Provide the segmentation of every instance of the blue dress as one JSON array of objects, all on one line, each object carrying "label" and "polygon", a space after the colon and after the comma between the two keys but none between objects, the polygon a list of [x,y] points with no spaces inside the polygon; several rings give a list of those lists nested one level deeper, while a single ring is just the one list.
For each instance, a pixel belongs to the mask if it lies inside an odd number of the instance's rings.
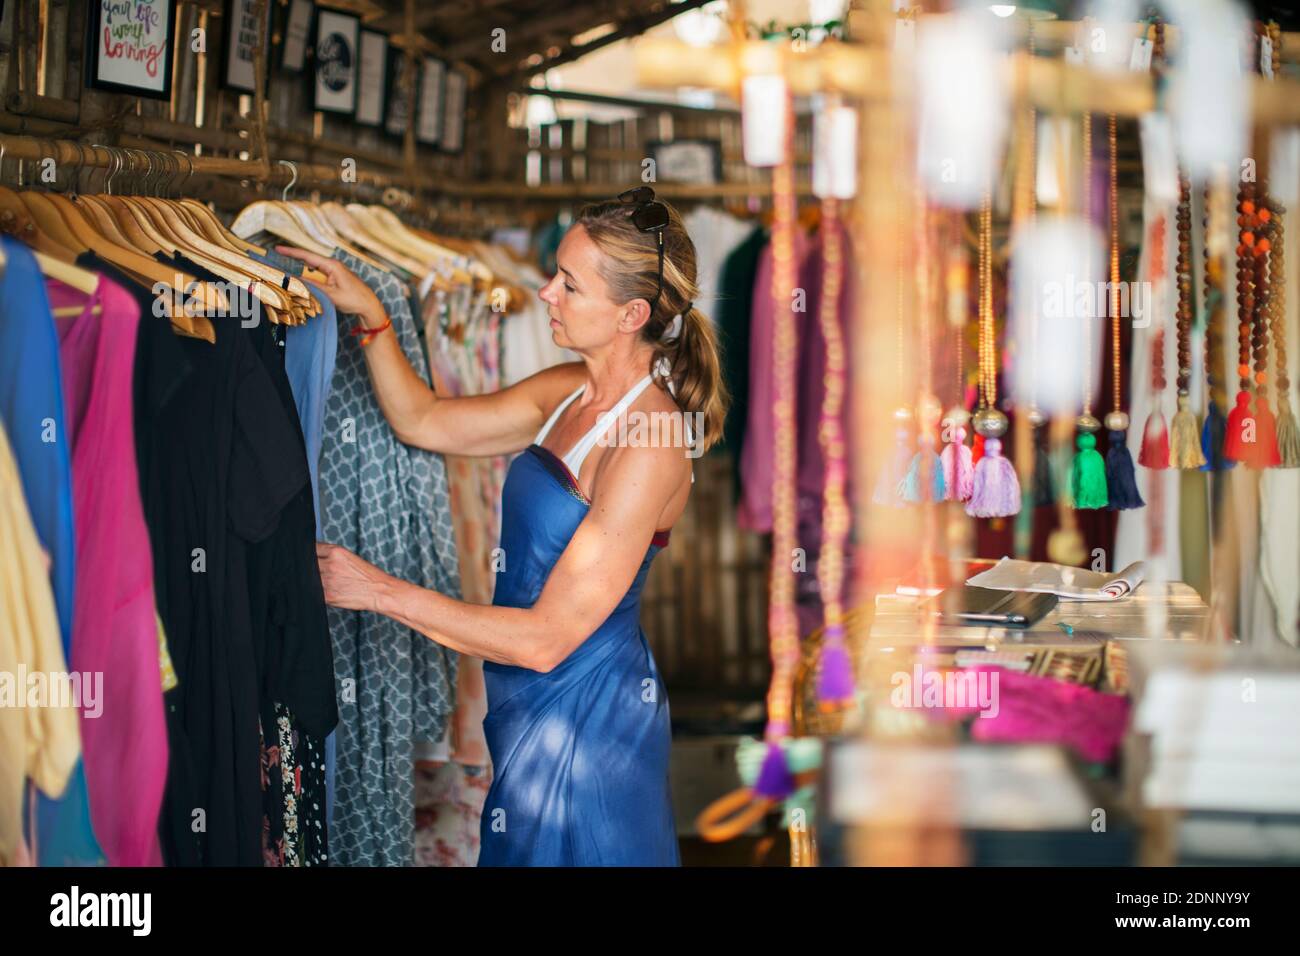
[{"label": "blue dress", "polygon": [[[640,623],[640,597],[652,559],[667,542],[667,533],[656,534],[629,589],[605,622],[549,674],[486,661],[484,671],[489,710],[483,724],[495,774],[480,823],[479,866],[675,866],[680,864],[669,786],[670,724],[666,692]],[[503,490],[501,543],[506,567],[498,573],[493,605],[526,608],[534,605],[552,569],[589,510],[589,503],[563,461],[536,443],[512,461]]]}]

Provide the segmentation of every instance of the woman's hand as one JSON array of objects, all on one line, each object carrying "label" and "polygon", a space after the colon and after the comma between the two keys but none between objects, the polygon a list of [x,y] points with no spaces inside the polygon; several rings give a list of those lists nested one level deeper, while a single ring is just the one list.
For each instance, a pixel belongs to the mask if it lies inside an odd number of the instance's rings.
[{"label": "woman's hand", "polygon": [[320,542],[316,542],[316,551],[326,604],[343,609],[377,611],[379,594],[387,583],[391,581],[391,576],[341,546]]},{"label": "woman's hand", "polygon": [[357,315],[366,328],[376,328],[385,324],[387,315],[382,305],[371,289],[340,261],[288,246],[277,246],[275,250],[288,257],[300,260],[325,274],[328,281],[322,286],[339,312]]}]

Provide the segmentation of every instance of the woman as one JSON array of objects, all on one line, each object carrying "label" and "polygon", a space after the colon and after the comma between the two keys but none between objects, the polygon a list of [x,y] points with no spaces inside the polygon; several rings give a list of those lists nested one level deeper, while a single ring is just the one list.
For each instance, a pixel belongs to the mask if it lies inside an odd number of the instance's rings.
[{"label": "woman", "polygon": [[[679,861],[668,781],[670,730],[667,697],[639,622],[640,594],[651,562],[685,508],[693,478],[691,461],[720,437],[726,402],[714,336],[706,319],[691,304],[696,292],[695,251],[678,214],[643,187],[585,209],[559,246],[557,275],[538,293],[547,304],[554,341],[583,359],[546,370],[496,394],[440,400],[414,372],[391,333],[375,332],[364,350],[380,406],[397,436],[405,443],[442,453],[489,456],[525,452],[513,460],[503,491],[501,544],[505,567],[498,574],[493,606],[470,605],[398,580],[338,546],[317,545],[327,603],[387,615],[456,651],[483,659],[489,709],[483,724],[495,772],[481,821],[480,865],[677,865]],[[295,250],[293,254],[329,275],[327,290],[340,312],[354,313],[367,329],[383,330],[388,320],[371,291],[338,262]]]}]

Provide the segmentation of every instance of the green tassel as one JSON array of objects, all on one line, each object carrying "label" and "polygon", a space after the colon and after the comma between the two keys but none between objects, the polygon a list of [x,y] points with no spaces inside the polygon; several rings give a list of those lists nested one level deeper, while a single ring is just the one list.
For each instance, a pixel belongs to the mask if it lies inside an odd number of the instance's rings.
[{"label": "green tassel", "polygon": [[1096,438],[1094,434],[1084,432],[1077,437],[1078,452],[1074,458],[1071,476],[1072,495],[1075,509],[1095,509],[1106,508],[1109,503],[1105,473],[1105,461],[1101,454],[1096,451]]}]

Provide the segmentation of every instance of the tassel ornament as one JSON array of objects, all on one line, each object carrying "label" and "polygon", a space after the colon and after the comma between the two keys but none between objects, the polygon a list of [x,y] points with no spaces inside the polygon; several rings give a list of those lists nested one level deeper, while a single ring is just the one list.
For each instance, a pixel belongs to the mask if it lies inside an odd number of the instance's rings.
[{"label": "tassel ornament", "polygon": [[1195,413],[1190,409],[1190,401],[1186,395],[1180,394],[1178,398],[1178,410],[1174,417],[1171,428],[1169,442],[1170,463],[1172,467],[1182,469],[1196,469],[1205,464],[1205,458],[1201,447],[1200,430]]},{"label": "tassel ornament", "polygon": [[1137,487],[1134,463],[1126,439],[1126,433],[1129,422],[1127,414],[1119,411],[1106,415],[1106,426],[1109,431],[1109,445],[1105,458],[1105,476],[1110,510],[1126,510],[1143,507],[1145,504]]},{"label": "tassel ornament", "polygon": [[1170,445],[1168,427],[1163,413],[1158,410],[1150,413],[1145,427],[1138,462],[1144,467],[1155,470],[1167,469],[1170,465]]},{"label": "tassel ornament", "polygon": [[1021,505],[1021,491],[1013,464],[1002,455],[1001,436],[1005,434],[1009,423],[1006,415],[995,409],[985,408],[976,413],[974,424],[977,433],[984,437],[984,453],[975,467],[971,497],[966,506],[967,513],[974,517],[989,518],[1010,516],[1018,513]]},{"label": "tassel ornament", "polygon": [[1297,421],[1289,402],[1284,402],[1277,419],[1277,441],[1279,456],[1279,467],[1286,468],[1295,468],[1300,467],[1300,431],[1297,427]]},{"label": "tassel ornament", "polygon": [[[1071,473],[1071,490],[1074,508],[1081,510],[1105,508],[1109,502],[1106,485],[1105,463],[1100,453],[1096,449],[1096,437],[1094,432],[1081,425],[1081,432],[1077,438],[1078,451],[1073,461]],[[1092,416],[1081,416],[1081,420]]]},{"label": "tassel ornament", "polygon": [[911,448],[910,409],[900,407],[894,414],[896,424],[895,445],[890,457],[878,479],[873,492],[873,500],[874,504],[901,507],[904,503],[899,494],[900,485],[905,479],[913,454]]}]

